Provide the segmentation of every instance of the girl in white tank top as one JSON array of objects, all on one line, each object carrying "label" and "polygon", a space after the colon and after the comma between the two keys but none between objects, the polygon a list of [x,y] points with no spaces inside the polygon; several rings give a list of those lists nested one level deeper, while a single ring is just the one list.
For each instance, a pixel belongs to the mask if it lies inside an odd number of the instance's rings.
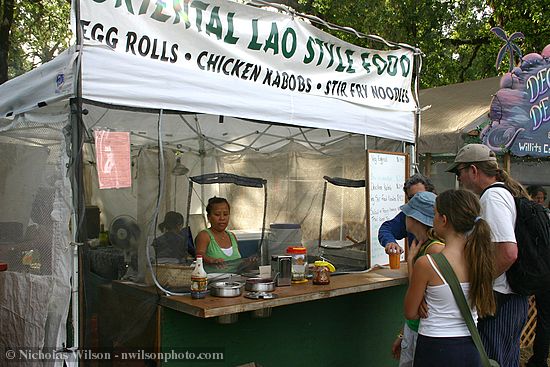
[{"label": "girl in white tank top", "polygon": [[[445,247],[442,252],[451,265],[460,282],[474,317],[494,314],[496,306],[492,289],[492,283],[495,275],[494,248],[491,243],[489,226],[480,216],[480,206],[478,198],[471,192],[463,190],[448,190],[437,197],[435,207],[434,228],[437,234],[444,239]],[[449,287],[445,282],[436,265],[428,255],[418,259],[410,271],[409,287],[405,299],[405,318],[418,317],[420,305],[425,300],[428,307],[428,316],[420,320],[419,333],[414,361],[414,367],[443,366],[447,367],[462,366],[481,366],[479,355]]]}]

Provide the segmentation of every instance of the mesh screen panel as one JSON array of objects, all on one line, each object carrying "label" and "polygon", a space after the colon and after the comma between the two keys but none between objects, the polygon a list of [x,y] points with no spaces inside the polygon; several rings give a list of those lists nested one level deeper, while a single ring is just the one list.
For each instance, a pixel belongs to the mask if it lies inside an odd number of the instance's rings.
[{"label": "mesh screen panel", "polygon": [[63,180],[60,164],[62,151],[61,144],[63,137],[61,124],[46,125],[27,123],[0,135],[0,151],[3,158],[0,163],[1,170],[0,183],[1,188],[0,205],[2,209],[0,216],[0,259],[8,264],[8,270],[18,272],[27,272],[44,275],[51,275],[55,256],[54,242],[59,228],[53,214],[56,195],[56,184]]}]

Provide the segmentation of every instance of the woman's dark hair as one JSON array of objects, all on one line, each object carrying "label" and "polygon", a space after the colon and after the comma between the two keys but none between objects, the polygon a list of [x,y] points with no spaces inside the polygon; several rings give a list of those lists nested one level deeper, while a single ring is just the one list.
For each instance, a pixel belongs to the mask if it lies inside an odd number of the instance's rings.
[{"label": "woman's dark hair", "polygon": [[171,230],[177,229],[178,226],[183,225],[184,221],[183,215],[180,213],[174,211],[170,211],[165,214],[165,216],[164,221],[158,225],[159,229],[163,232]]},{"label": "woman's dark hair", "polygon": [[491,243],[490,228],[487,222],[479,217],[481,208],[479,200],[475,194],[466,190],[447,190],[436,197],[436,204],[437,214],[445,216],[454,230],[459,233],[463,233],[467,236],[464,251],[464,256],[468,266],[468,276],[470,285],[469,296],[470,304],[476,307],[480,316],[494,315],[496,308],[496,304],[493,292],[493,282],[496,270],[494,258],[495,246]]},{"label": "woman's dark hair", "polygon": [[412,176],[406,180],[404,184],[403,189],[407,195],[409,189],[413,186],[417,184],[423,184],[425,187],[426,191],[432,192],[435,193],[435,187],[430,179],[425,176],[421,174],[417,173]]},{"label": "woman's dark hair", "polygon": [[229,203],[225,198],[219,197],[213,197],[208,200],[208,203],[206,207],[206,211],[208,215],[210,215],[214,205],[219,204],[225,203],[228,207],[230,210],[230,206]]},{"label": "woman's dark hair", "polygon": [[541,186],[537,185],[531,185],[526,188],[528,192],[532,199],[540,192],[542,192],[544,196],[544,200],[548,199],[547,198],[547,193],[545,189]]}]

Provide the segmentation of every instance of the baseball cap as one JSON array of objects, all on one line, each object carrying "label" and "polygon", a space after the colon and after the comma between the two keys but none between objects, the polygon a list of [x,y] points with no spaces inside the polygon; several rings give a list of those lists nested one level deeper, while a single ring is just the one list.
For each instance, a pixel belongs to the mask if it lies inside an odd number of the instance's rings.
[{"label": "baseball cap", "polygon": [[496,157],[492,151],[485,145],[481,144],[468,144],[460,149],[457,154],[455,158],[454,163],[445,171],[449,172],[456,173],[458,166],[462,163],[468,163],[490,161],[497,161]]},{"label": "baseball cap", "polygon": [[435,212],[434,206],[435,204],[436,195],[431,192],[425,191],[423,192],[419,192],[414,195],[407,204],[401,206],[400,209],[406,216],[411,217],[424,224],[428,226],[433,227],[433,223]]}]

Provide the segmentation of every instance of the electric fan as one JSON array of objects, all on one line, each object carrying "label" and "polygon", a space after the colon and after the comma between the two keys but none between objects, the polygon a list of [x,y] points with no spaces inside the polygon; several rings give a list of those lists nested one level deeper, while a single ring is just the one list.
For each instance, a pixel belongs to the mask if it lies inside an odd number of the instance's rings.
[{"label": "electric fan", "polygon": [[111,244],[124,252],[124,257],[125,265],[128,270],[129,271],[132,266],[132,257],[137,257],[138,245],[138,241],[141,231],[136,221],[133,217],[126,215],[122,215],[114,218],[110,224],[109,233],[109,239]]}]

